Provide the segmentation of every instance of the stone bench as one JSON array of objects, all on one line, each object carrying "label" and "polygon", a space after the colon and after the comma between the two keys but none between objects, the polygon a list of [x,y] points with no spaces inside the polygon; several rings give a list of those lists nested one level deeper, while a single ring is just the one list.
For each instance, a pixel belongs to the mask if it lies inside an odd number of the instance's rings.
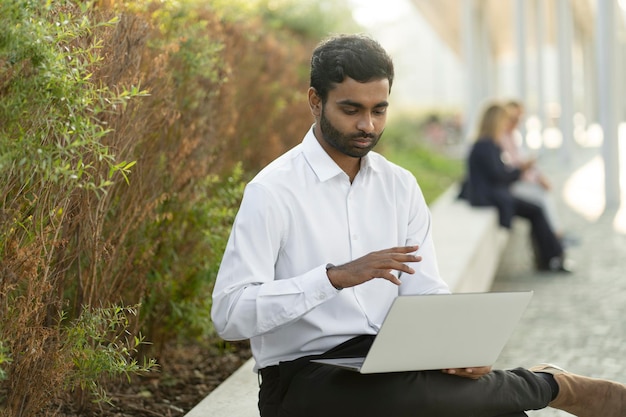
[{"label": "stone bench", "polygon": [[[430,206],[433,220],[433,237],[439,263],[440,272],[453,292],[478,292],[489,291],[499,263],[500,257],[508,239],[508,232],[499,226],[496,209],[492,208],[472,208],[464,201],[456,199],[458,186],[454,185],[445,192]],[[191,410],[185,417],[260,417],[257,406],[258,396],[258,383],[257,376],[253,371],[254,360],[250,359]]]},{"label": "stone bench", "polygon": [[433,238],[439,264],[440,274],[446,281],[453,292],[482,292],[489,291],[503,252],[509,236],[509,231],[499,225],[497,210],[492,207],[471,207],[466,201],[457,199],[458,186],[454,185],[446,190],[439,198],[430,205],[433,221]]}]

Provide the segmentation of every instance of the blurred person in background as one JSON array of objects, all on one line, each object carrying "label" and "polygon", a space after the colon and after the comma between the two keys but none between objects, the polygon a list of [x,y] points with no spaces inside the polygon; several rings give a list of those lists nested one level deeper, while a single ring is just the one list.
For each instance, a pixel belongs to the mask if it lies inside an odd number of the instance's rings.
[{"label": "blurred person in background", "polygon": [[508,229],[511,228],[513,216],[517,216],[529,220],[531,227],[531,242],[535,256],[535,266],[539,271],[570,272],[565,266],[565,254],[560,241],[549,223],[542,207],[526,199],[513,195],[512,186],[535,169],[535,161],[531,159],[523,160],[514,166],[503,162],[504,148],[503,143],[510,129],[511,121],[509,113],[503,105],[495,103],[487,106],[481,116],[477,138],[470,152],[467,163],[467,181],[463,194],[473,206],[495,206],[498,210],[500,225]]},{"label": "blurred person in background", "polygon": [[[552,188],[551,182],[534,163],[532,166],[524,171],[519,180],[514,182],[511,186],[511,193],[517,197],[535,204],[542,208],[549,224],[557,237],[563,244],[564,233],[557,214],[556,205],[551,192]],[[503,162],[515,168],[521,168],[525,162],[533,159],[523,147],[523,139],[518,129],[519,124],[523,118],[524,110],[523,104],[515,100],[510,100],[503,105],[509,116],[509,122],[501,141],[501,145],[503,152]]]}]

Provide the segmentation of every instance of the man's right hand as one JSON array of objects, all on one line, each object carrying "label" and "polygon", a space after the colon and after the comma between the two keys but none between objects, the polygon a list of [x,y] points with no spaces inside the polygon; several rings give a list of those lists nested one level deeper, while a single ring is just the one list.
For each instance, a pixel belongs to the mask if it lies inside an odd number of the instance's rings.
[{"label": "man's right hand", "polygon": [[416,271],[405,264],[411,262],[420,262],[423,257],[413,254],[419,247],[415,245],[409,246],[396,247],[370,253],[362,257],[348,263],[342,265],[330,267],[327,271],[327,275],[332,285],[336,288],[347,288],[361,284],[375,278],[380,278],[385,279],[397,285],[401,285],[401,281],[391,272],[396,271],[412,274]]}]

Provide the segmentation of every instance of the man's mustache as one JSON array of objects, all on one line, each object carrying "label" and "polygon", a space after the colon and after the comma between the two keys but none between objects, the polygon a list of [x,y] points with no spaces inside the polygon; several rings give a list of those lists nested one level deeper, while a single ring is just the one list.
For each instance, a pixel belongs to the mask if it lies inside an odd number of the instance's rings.
[{"label": "man's mustache", "polygon": [[371,139],[375,139],[377,136],[375,134],[371,133],[357,133],[359,134],[354,134],[349,138],[354,139],[365,139],[363,138]]}]

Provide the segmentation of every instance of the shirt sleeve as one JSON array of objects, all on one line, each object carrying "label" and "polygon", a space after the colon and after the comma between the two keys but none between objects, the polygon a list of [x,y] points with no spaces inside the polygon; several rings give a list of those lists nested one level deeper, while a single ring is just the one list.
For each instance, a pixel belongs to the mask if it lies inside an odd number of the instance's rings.
[{"label": "shirt sleeve", "polygon": [[416,271],[414,274],[401,274],[400,278],[402,282],[399,291],[400,295],[433,294],[443,294],[450,293],[448,285],[441,277],[439,272],[435,248],[432,236],[432,220],[430,211],[425,201],[421,191],[416,182],[414,191],[412,194],[411,214],[408,226],[408,235],[406,245],[420,245],[417,254],[422,257],[422,261],[408,264]]},{"label": "shirt sleeve", "polygon": [[281,214],[281,208],[271,194],[260,184],[252,184],[247,187],[228,242],[220,267],[213,292],[212,307],[211,313],[214,326],[219,335],[226,340],[241,340],[264,334],[298,319],[318,305],[335,296],[339,292],[331,284],[326,274],[325,263],[320,265],[298,276],[276,280],[274,265],[281,248],[281,242],[287,216]]}]

